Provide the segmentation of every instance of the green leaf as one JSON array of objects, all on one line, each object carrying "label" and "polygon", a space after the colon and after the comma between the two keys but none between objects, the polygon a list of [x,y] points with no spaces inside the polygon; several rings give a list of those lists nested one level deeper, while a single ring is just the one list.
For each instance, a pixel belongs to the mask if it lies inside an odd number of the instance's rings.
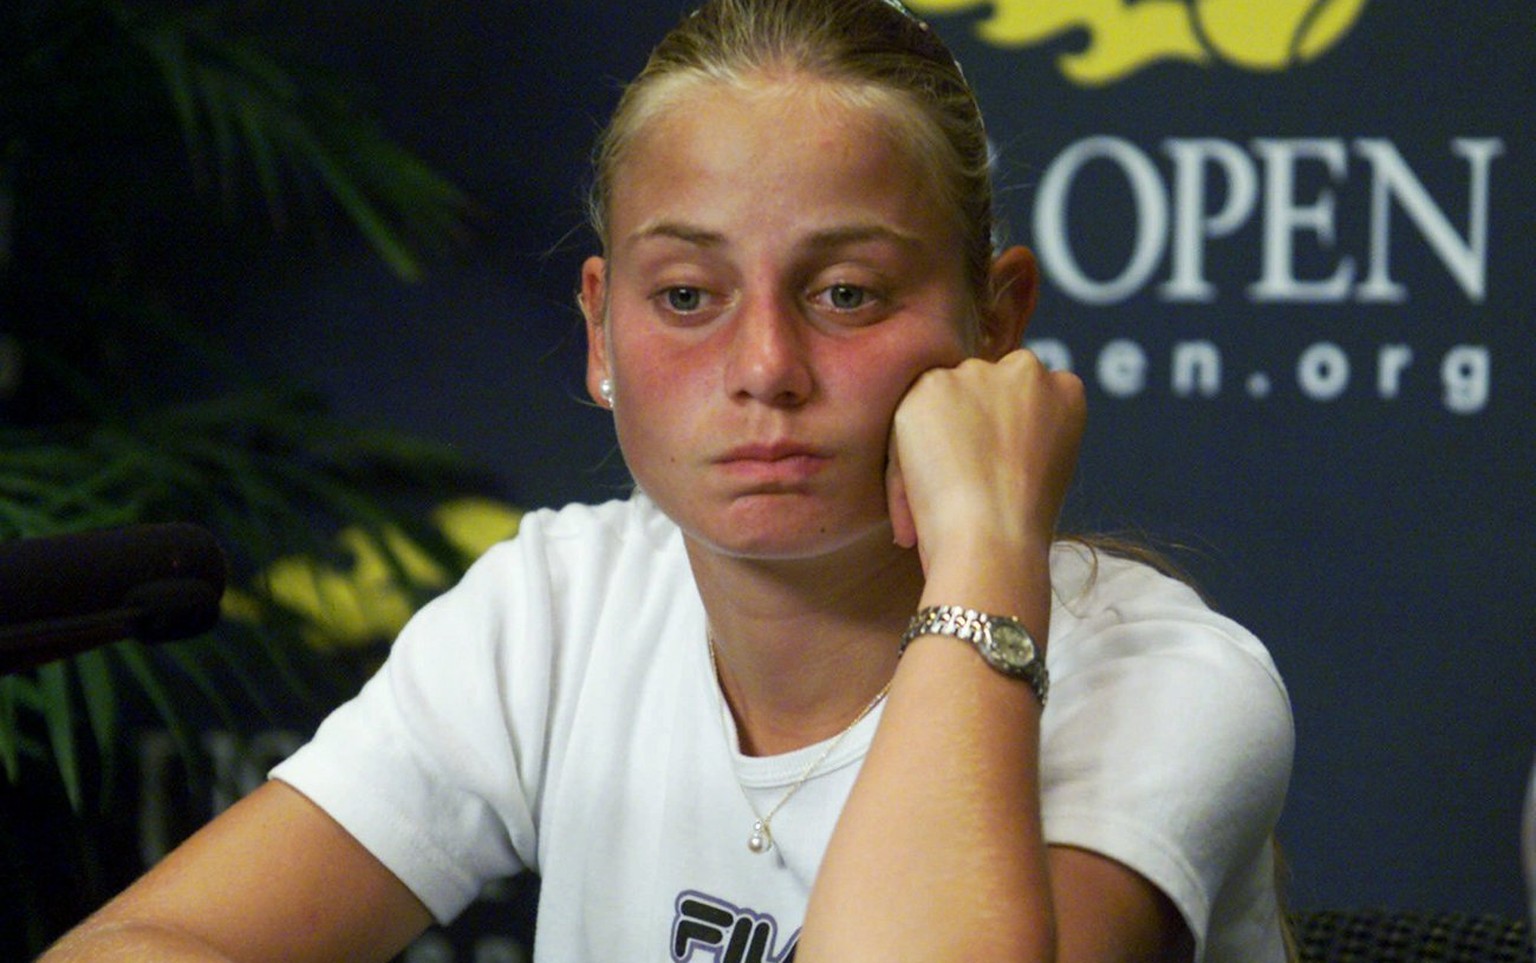
[{"label": "green leaf", "polygon": [[[106,654],[100,648],[85,652],[74,659],[74,665],[78,673],[88,720],[102,765],[101,786],[110,788],[115,782],[116,749],[118,744],[118,728],[119,710],[116,688]],[[104,805],[109,797],[104,793],[101,798]]]},{"label": "green leaf", "polygon": [[420,263],[401,237],[392,229],[378,207],[368,199],[358,183],[346,174],[338,158],[311,142],[312,148],[308,153],[308,158],[360,232],[399,277],[408,281],[419,281],[423,273]]},{"label": "green leaf", "polygon": [[18,676],[0,676],[0,760],[3,764],[9,784],[15,785],[20,777],[16,690],[22,683]]},{"label": "green leaf", "polygon": [[182,134],[188,154],[192,158],[194,171],[200,169],[203,150],[201,131],[197,109],[197,94],[193,82],[191,66],[188,60],[184,35],[169,29],[142,30],[138,35],[139,42],[161,73],[166,92],[170,100]]},{"label": "green leaf", "polygon": [[112,651],[120,658],[139,684],[160,718],[165,724],[183,760],[189,764],[201,758],[197,750],[195,734],[153,668],[142,644],[132,640],[126,640],[113,647]]},{"label": "green leaf", "polygon": [[250,155],[250,161],[274,225],[280,228],[285,222],[281,170],[269,133],[262,122],[260,107],[245,100],[237,99],[231,106]]},{"label": "green leaf", "polygon": [[220,654],[228,640],[205,635],[174,645],[161,647],[161,652],[183,672],[220,718],[222,724],[231,729],[237,728],[236,714],[230,701],[201,664],[198,655],[206,649]]},{"label": "green leaf", "polygon": [[68,662],[52,662],[39,667],[37,674],[43,699],[42,709],[54,760],[72,810],[77,813],[82,811],[83,805],[80,766],[75,737],[73,712],[69,689]]}]

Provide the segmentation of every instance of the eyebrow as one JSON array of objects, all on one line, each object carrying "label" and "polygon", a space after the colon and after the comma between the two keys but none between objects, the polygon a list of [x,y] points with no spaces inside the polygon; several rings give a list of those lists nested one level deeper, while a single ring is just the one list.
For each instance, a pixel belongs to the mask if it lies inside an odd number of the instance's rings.
[{"label": "eyebrow", "polygon": [[[925,246],[919,237],[879,224],[853,224],[814,231],[807,237],[802,246],[814,250],[827,250],[858,243],[875,242],[888,242],[907,249],[916,249]],[[723,234],[700,227],[672,221],[660,221],[641,228],[627,239],[626,247],[654,238],[674,239],[700,248],[713,248],[723,246],[727,241]]]},{"label": "eyebrow", "polygon": [[876,242],[892,243],[902,248],[919,249],[925,245],[919,237],[879,224],[859,225],[855,224],[813,232],[807,240],[806,246],[815,249],[830,249],[859,243]]},{"label": "eyebrow", "polygon": [[659,238],[678,240],[697,247],[706,248],[722,246],[726,241],[723,234],[681,223],[668,221],[661,221],[647,225],[628,237],[625,243],[628,247],[643,241]]}]

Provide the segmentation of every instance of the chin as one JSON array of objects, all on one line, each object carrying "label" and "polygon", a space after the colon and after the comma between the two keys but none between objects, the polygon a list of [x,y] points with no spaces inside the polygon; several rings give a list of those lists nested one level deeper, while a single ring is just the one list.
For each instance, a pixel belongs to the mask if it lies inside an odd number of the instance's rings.
[{"label": "chin", "polygon": [[892,546],[893,532],[888,517],[883,511],[877,515],[866,514],[835,517],[824,511],[804,513],[795,511],[790,505],[770,505],[734,514],[732,519],[682,526],[691,539],[703,548],[727,557],[779,562],[825,558],[853,548],[872,544]]}]

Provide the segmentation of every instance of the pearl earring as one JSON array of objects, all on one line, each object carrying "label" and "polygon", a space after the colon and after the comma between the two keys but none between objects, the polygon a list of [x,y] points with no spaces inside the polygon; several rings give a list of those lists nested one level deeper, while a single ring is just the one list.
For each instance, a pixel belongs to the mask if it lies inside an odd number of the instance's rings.
[{"label": "pearl earring", "polygon": [[614,404],[614,388],[612,379],[605,377],[600,380],[598,387],[598,392],[601,397],[608,407],[612,408]]}]

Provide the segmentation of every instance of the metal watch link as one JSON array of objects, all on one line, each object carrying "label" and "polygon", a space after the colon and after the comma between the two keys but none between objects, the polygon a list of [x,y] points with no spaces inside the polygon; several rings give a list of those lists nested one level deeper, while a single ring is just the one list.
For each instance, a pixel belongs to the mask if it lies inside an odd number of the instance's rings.
[{"label": "metal watch link", "polygon": [[1028,682],[1043,708],[1049,692],[1049,677],[1041,651],[1026,628],[1014,618],[984,613],[958,606],[930,606],[919,611],[911,620],[901,642],[901,653],[916,638],[927,635],[949,636],[971,644],[990,667],[1007,676]]}]

